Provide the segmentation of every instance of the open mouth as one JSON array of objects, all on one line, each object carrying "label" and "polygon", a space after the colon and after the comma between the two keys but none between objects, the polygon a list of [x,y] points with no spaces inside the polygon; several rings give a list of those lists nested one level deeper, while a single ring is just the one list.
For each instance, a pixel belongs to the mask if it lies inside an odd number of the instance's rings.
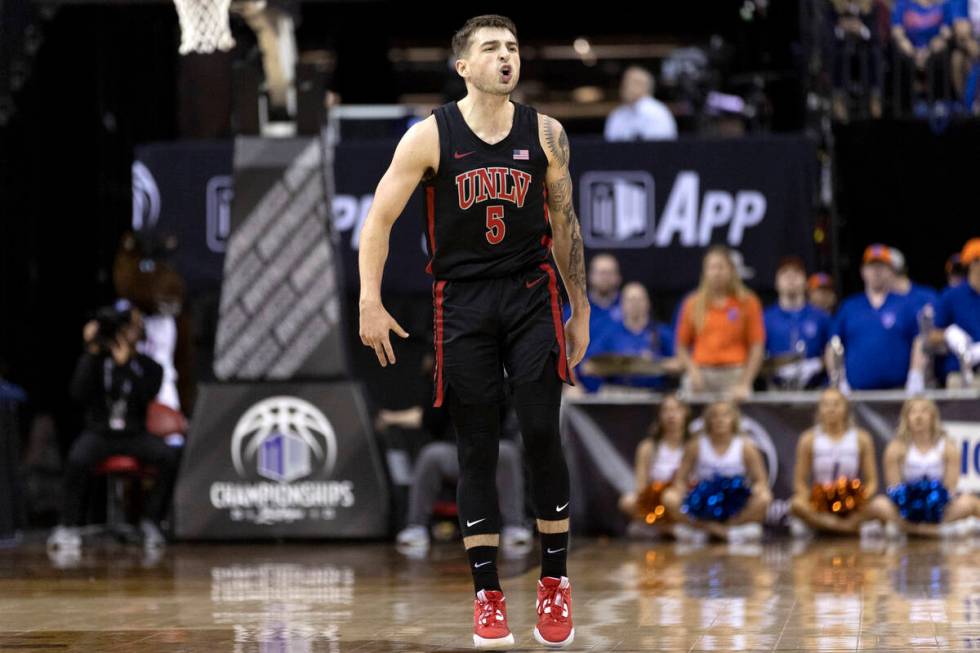
[{"label": "open mouth", "polygon": [[513,74],[513,69],[509,66],[503,66],[500,70],[500,74],[501,78],[505,81],[509,81]]}]

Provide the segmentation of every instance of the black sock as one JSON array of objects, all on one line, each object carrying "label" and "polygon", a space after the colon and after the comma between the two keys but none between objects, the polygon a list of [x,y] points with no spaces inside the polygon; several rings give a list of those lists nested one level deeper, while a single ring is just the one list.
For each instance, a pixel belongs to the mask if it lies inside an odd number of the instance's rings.
[{"label": "black sock", "polygon": [[569,532],[559,533],[540,533],[541,555],[541,578],[550,577],[560,578],[567,575],[566,564],[569,539]]},{"label": "black sock", "polygon": [[473,576],[474,587],[476,594],[481,590],[501,590],[496,562],[498,547],[492,546],[476,546],[467,550],[470,564],[470,569]]}]

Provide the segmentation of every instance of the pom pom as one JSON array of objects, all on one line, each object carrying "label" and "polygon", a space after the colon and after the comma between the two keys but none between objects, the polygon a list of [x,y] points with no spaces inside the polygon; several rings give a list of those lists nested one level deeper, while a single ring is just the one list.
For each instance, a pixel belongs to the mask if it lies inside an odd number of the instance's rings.
[{"label": "pom pom", "polygon": [[728,477],[717,475],[709,479],[702,480],[690,491],[682,507],[682,511],[694,518],[704,520],[725,521],[742,510],[745,506],[751,493],[750,487],[746,478],[740,475]]},{"label": "pom pom", "polygon": [[909,522],[926,523],[938,523],[942,520],[943,512],[950,498],[948,492],[940,480],[931,480],[926,478],[914,482],[895,485],[888,489],[888,495],[898,508],[902,518]]},{"label": "pom pom", "polygon": [[819,512],[827,512],[841,517],[845,517],[862,507],[866,499],[863,485],[859,479],[851,479],[841,476],[835,481],[823,484],[814,484],[811,494],[811,505]]},{"label": "pom pom", "polygon": [[637,497],[635,512],[635,517],[640,520],[649,525],[657,523],[664,523],[669,521],[667,512],[661,498],[664,490],[669,484],[660,481],[650,483]]}]

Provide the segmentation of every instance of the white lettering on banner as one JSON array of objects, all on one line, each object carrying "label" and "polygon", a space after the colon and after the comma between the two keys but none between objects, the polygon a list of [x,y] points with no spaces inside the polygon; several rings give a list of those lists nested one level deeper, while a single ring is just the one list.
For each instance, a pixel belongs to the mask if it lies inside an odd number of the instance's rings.
[{"label": "white lettering on banner", "polygon": [[707,191],[702,202],[699,235],[699,244],[703,246],[711,242],[711,232],[717,227],[723,226],[729,222],[733,213],[734,199],[729,193],[720,191]]},{"label": "white lettering on banner", "polygon": [[944,426],[948,434],[959,444],[960,460],[960,478],[957,490],[965,492],[980,492],[980,422],[952,421],[945,421]]},{"label": "white lettering on banner", "polygon": [[355,503],[352,481],[338,481],[320,482],[310,481],[297,483],[239,483],[217,482],[211,485],[209,494],[212,506],[217,509],[238,508],[271,508],[284,509],[353,507]]},{"label": "white lettering on banner", "polygon": [[346,195],[336,195],[333,199],[332,205],[333,209],[333,225],[338,232],[351,231],[350,247],[356,252],[359,248],[359,241],[361,230],[365,221],[374,198],[373,193],[357,197]]},{"label": "white lettering on banner", "polygon": [[728,243],[732,246],[739,246],[742,241],[746,228],[760,224],[764,218],[767,207],[766,197],[758,191],[740,191],[735,197],[735,211],[728,237]]},{"label": "white lettering on banner", "polygon": [[656,235],[656,245],[667,248],[678,234],[681,246],[690,247],[696,246],[705,247],[711,243],[713,230],[728,225],[727,244],[733,247],[740,246],[748,229],[761,223],[766,214],[767,200],[761,192],[751,190],[739,191],[733,196],[730,192],[719,190],[709,190],[704,192],[699,211],[700,179],[698,173],[691,171],[682,171],[678,175],[668,198]]},{"label": "white lettering on banner", "polygon": [[[580,212],[582,216],[584,238],[588,247],[669,247],[676,237],[682,247],[707,247],[712,241],[712,235],[717,229],[727,227],[726,242],[733,247],[740,247],[747,231],[763,222],[767,210],[767,199],[760,191],[742,190],[733,194],[723,190],[706,190],[702,196],[700,175],[693,171],[678,172],[659,222],[655,224],[653,198],[654,181],[646,171],[592,171],[581,175]],[[360,233],[373,200],[373,194],[363,196],[337,195],[333,198],[333,225],[338,232],[351,232],[350,245],[352,250],[358,250]]]},{"label": "white lettering on banner", "polygon": [[696,226],[699,189],[699,176],[693,172],[679,172],[667,201],[656,236],[656,243],[659,248],[669,246],[675,234],[680,234],[680,244],[686,247],[692,247],[697,244],[696,235]]}]

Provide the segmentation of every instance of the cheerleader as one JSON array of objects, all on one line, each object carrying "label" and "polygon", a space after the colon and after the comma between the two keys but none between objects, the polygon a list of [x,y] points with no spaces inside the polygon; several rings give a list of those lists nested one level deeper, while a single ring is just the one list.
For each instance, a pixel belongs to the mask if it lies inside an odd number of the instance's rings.
[{"label": "cheerleader", "polygon": [[620,497],[619,506],[622,512],[632,519],[627,532],[633,536],[654,535],[661,531],[660,526],[665,522],[666,514],[661,499],[662,492],[673,480],[684,453],[690,410],[675,394],[665,396],[660,405],[657,418],[651,426],[648,436],[637,445],[634,461],[635,486],[633,491],[625,493]]},{"label": "cheerleader", "polygon": [[888,486],[888,497],[880,496],[873,501],[887,515],[889,535],[904,533],[927,537],[966,535],[972,530],[976,517],[980,516],[980,502],[973,495],[956,493],[960,470],[960,455],[954,442],[943,430],[938,408],[932,400],[922,397],[915,397],[906,401],[903,405],[896,437],[886,446],[883,463],[885,480]]},{"label": "cheerleader", "polygon": [[869,502],[879,488],[873,439],[867,432],[854,426],[846,397],[838,389],[828,389],[822,393],[817,408],[816,425],[802,435],[797,446],[794,479],[794,492],[790,506],[791,516],[789,520],[791,533],[797,537],[811,535],[813,530],[841,534],[854,534],[861,530],[862,535],[873,536],[882,532],[881,523],[887,516]]},{"label": "cheerleader", "polygon": [[669,515],[677,522],[673,532],[679,540],[697,543],[703,542],[711,535],[723,540],[742,542],[761,539],[762,523],[772,499],[768,485],[766,468],[759,452],[747,437],[740,434],[740,414],[732,401],[719,401],[708,406],[705,411],[703,432],[688,444],[672,485],[664,491],[663,502]]}]

